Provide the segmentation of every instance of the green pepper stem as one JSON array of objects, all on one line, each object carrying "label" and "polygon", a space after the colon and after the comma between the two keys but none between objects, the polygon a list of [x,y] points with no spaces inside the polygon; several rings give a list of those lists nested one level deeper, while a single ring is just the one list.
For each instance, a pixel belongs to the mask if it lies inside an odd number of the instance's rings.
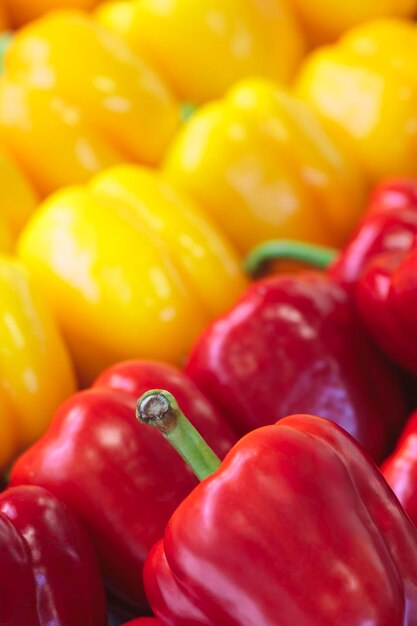
[{"label": "green pepper stem", "polygon": [[155,427],[161,432],[164,437],[176,450],[188,465],[200,481],[212,474],[219,468],[221,461],[182,412],[172,394],[164,390],[150,390],[141,396],[137,402],[136,415],[139,422]]},{"label": "green pepper stem", "polygon": [[13,39],[14,35],[11,31],[6,31],[0,34],[0,73],[4,72],[4,58],[9,47]]},{"label": "green pepper stem", "polygon": [[246,271],[250,276],[255,277],[262,275],[271,261],[282,260],[289,260],[296,261],[310,265],[315,268],[325,270],[334,261],[338,254],[337,250],[332,248],[311,244],[289,240],[271,240],[263,243],[253,249],[246,258],[244,262],[244,266]]},{"label": "green pepper stem", "polygon": [[197,105],[187,102],[182,104],[180,108],[180,112],[181,122],[184,123],[188,121],[193,115],[197,109]]}]

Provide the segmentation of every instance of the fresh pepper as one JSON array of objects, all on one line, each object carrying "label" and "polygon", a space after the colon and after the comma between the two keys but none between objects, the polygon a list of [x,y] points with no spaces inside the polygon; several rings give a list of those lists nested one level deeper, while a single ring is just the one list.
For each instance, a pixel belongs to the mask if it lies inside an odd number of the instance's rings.
[{"label": "fresh pepper", "polygon": [[335,40],[347,30],[360,23],[383,17],[415,17],[417,13],[417,0],[352,0],[348,2],[336,2],[332,0],[289,0],[289,4],[302,24],[310,42],[316,44]]},{"label": "fresh pepper", "polygon": [[45,432],[54,413],[61,402],[75,391],[75,379],[69,355],[51,313],[27,269],[16,259],[0,255],[0,470],[3,470],[16,454],[29,445]]},{"label": "fresh pepper", "polygon": [[37,212],[24,231],[18,247],[20,255],[35,274],[52,306],[74,358],[83,383],[87,384],[105,367],[119,360],[137,357],[160,359],[179,364],[195,338],[209,320],[227,308],[244,289],[246,282],[237,254],[203,214],[198,207],[155,172],[132,166],[120,166],[95,177],[87,187],[66,189],[51,197]]},{"label": "fresh pepper", "polygon": [[185,371],[203,392],[219,406],[238,432],[243,433],[262,425],[269,424],[290,414],[308,411],[333,421],[345,429],[377,459],[383,459],[390,449],[394,438],[399,431],[407,413],[398,373],[376,348],[360,324],[348,292],[327,275],[316,273],[302,273],[297,275],[278,275],[254,283],[232,309],[208,326],[193,346]]},{"label": "fresh pepper", "polygon": [[117,366],[104,373],[95,383],[93,388],[72,397],[60,407],[47,434],[22,455],[12,469],[11,484],[37,484],[45,487],[66,503],[77,513],[89,532],[100,561],[103,573],[117,602],[137,609],[146,607],[142,578],[143,564],[148,551],[161,536],[166,523],[177,506],[196,484],[196,480],[183,462],[157,434],[144,427],[138,429],[134,414],[136,398],[151,387],[163,386],[178,396],[195,424],[222,458],[237,439],[218,412],[181,371],[162,363],[132,362]]},{"label": "fresh pepper", "polygon": [[364,204],[365,183],[355,162],[337,148],[325,132],[318,118],[310,108],[273,83],[263,80],[250,80],[239,84],[222,100],[208,104],[195,113],[179,133],[168,151],[164,166],[169,177],[190,193],[213,217],[240,251],[245,252],[258,243],[272,237],[297,238],[327,245],[341,245],[356,223]]},{"label": "fresh pepper", "polygon": [[346,34],[338,44],[313,51],[301,67],[296,84],[296,92],[319,113],[328,130],[341,149],[351,149],[374,182],[389,176],[412,176],[417,174],[417,166],[415,156],[417,148],[417,70],[415,64],[417,49],[417,28],[414,22],[403,20],[387,19],[367,23]]},{"label": "fresh pepper", "polygon": [[178,0],[162,3],[158,0],[117,0],[97,9],[97,19],[107,27],[121,35],[138,54],[151,62],[173,87],[177,95],[184,100],[199,103],[220,97],[239,79],[255,76],[266,77],[279,82],[287,81],[292,77],[304,51],[304,43],[301,31],[284,0],[261,2],[253,0]]},{"label": "fresh pepper", "polygon": [[[66,184],[85,182],[95,173],[113,164],[129,161],[136,161],[154,165],[160,160],[180,121],[180,108],[169,89],[150,66],[136,56],[124,42],[100,26],[89,15],[70,10],[51,13],[35,21],[18,31],[6,53],[4,61],[5,70],[0,79],[0,137],[18,157],[41,192],[46,194]],[[71,55],[67,53],[69,42],[73,42]]]},{"label": "fresh pepper", "polygon": [[415,525],[417,525],[417,411],[410,418],[398,442],[395,450],[389,458],[385,461],[381,467],[381,471],[384,477],[396,495],[404,509],[407,513]]},{"label": "fresh pepper", "polygon": [[[307,626],[362,625],[417,626],[417,532],[375,466],[350,437],[331,422],[307,415],[295,415],[250,433],[234,446],[222,464],[210,456],[204,441],[199,441],[171,395],[157,390],[146,393],[138,402],[138,414],[142,421],[158,426],[193,468],[206,464],[205,478],[182,503],[171,518],[159,546],[160,562],[154,556],[145,566],[145,580],[149,600],[156,615],[168,626],[175,626],[186,623],[210,626],[251,626],[258,623],[264,626]],[[204,619],[188,621],[183,612],[184,602],[195,602]],[[171,602],[168,607],[165,596],[166,588]],[[177,596],[172,594],[172,587],[177,587]]]},{"label": "fresh pepper", "polygon": [[11,156],[4,150],[0,148],[0,186],[2,194],[0,218],[0,251],[12,251],[16,238],[31,214],[35,211],[38,203],[37,195],[31,183],[23,173],[20,168]]},{"label": "fresh pepper", "polygon": [[49,626],[53,625],[82,626],[105,626],[107,619],[103,588],[96,559],[84,529],[66,506],[41,487],[22,487],[9,489],[0,495],[0,621],[3,626]]}]

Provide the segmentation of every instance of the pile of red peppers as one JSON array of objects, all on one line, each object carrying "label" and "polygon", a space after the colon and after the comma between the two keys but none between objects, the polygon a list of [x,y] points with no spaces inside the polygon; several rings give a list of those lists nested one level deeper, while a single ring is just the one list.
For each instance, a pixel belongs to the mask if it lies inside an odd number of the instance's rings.
[{"label": "pile of red peppers", "polygon": [[[108,606],[134,626],[417,626],[417,422],[415,380],[417,373],[417,183],[399,179],[377,188],[356,233],[341,252],[306,249],[298,255],[322,269],[272,275],[255,281],[234,307],[211,324],[197,340],[182,371],[162,362],[128,361],[108,369],[89,388],[74,395],[60,407],[47,433],[20,457],[12,467],[9,487],[0,494],[0,625],[11,626],[106,626]],[[256,273],[274,256],[274,243],[254,252],[247,264]],[[301,244],[277,243],[278,257],[296,257]]]}]

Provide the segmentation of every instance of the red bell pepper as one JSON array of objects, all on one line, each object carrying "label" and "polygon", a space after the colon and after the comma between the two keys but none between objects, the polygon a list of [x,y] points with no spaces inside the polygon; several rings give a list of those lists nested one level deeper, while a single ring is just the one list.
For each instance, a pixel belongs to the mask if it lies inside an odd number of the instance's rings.
[{"label": "red bell pepper", "polygon": [[99,557],[103,573],[112,592],[122,604],[132,606],[136,612],[147,605],[142,584],[142,567],[148,551],[161,536],[167,520],[181,501],[195,486],[196,480],[187,467],[158,435],[144,427],[138,430],[134,415],[135,399],[150,387],[163,385],[178,395],[198,428],[202,430],[219,455],[223,457],[236,440],[221,416],[184,374],[169,365],[147,362],[130,362],[111,368],[102,375],[89,390],[76,394],[64,403],[58,411],[48,432],[17,460],[11,474],[11,484],[36,484],[47,488],[75,510],[88,530]]},{"label": "red bell pepper", "polygon": [[190,355],[185,371],[201,390],[217,404],[242,434],[259,426],[273,423],[289,414],[309,412],[331,420],[343,427],[378,460],[388,453],[407,413],[403,392],[396,372],[371,342],[358,321],[347,292],[326,275],[304,273],[300,275],[277,276],[255,283],[230,311],[209,326],[197,341]]},{"label": "red bell pepper", "polygon": [[[417,532],[375,466],[350,437],[331,422],[307,415],[297,415],[249,433],[229,453],[223,463],[205,461],[206,449],[193,432],[188,442],[186,420],[169,393],[151,391],[138,402],[138,414],[141,419],[157,425],[192,464],[203,450],[203,457],[198,458],[199,467],[205,464],[207,476],[181,504],[170,520],[162,540],[145,567],[146,588],[154,612],[168,626],[203,624],[207,626],[336,626],[417,626]],[[201,620],[183,619],[184,600],[196,605],[203,616]],[[169,606],[164,597],[167,583]],[[177,598],[171,591],[177,588]]]},{"label": "red bell pepper", "polygon": [[396,495],[413,522],[417,527],[417,411],[411,417],[406,426],[397,444],[397,448],[389,458],[382,465],[381,470],[386,480]]},{"label": "red bell pepper", "polygon": [[95,555],[84,531],[67,507],[44,489],[37,487],[16,487],[0,494],[0,623],[5,626],[104,626],[107,622],[104,592]]},{"label": "red bell pepper", "polygon": [[378,344],[394,361],[413,374],[417,376],[417,244],[413,251],[408,253],[387,253],[378,255],[366,266],[356,286],[355,296],[358,310],[369,332]]}]

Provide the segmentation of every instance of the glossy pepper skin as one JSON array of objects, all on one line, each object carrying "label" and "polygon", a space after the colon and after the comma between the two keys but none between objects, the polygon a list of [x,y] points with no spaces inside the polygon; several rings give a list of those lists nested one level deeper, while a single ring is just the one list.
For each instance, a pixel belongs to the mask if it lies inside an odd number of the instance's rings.
[{"label": "glossy pepper skin", "polygon": [[357,282],[369,262],[379,255],[387,253],[396,254],[407,253],[415,247],[415,241],[417,234],[417,182],[407,179],[393,179],[382,183],[375,189],[371,197],[367,210],[350,239],[337,258],[329,268],[329,272],[332,277],[350,290],[354,290]]},{"label": "glossy pepper skin", "polygon": [[415,124],[417,113],[417,73],[414,62],[417,49],[417,28],[413,22],[405,20],[386,19],[367,23],[348,32],[336,45],[322,48],[312,53],[301,67],[296,83],[296,93],[313,107],[320,115],[328,130],[341,149],[352,150],[373,182],[392,176],[415,176],[417,172],[415,156],[417,144],[417,128]]},{"label": "glossy pepper skin", "polygon": [[118,361],[138,356],[180,363],[195,338],[209,320],[226,309],[245,288],[246,280],[238,256],[232,247],[198,207],[160,175],[152,171],[132,166],[120,166],[95,177],[88,186],[65,189],[49,199],[28,224],[19,241],[18,251],[38,279],[56,315],[72,353],[82,381],[86,385],[104,368]]},{"label": "glossy pepper skin", "polygon": [[[82,183],[101,170],[117,163],[134,161],[154,165],[158,163],[180,122],[179,106],[168,87],[152,68],[138,57],[122,40],[99,25],[88,15],[79,11],[62,10],[51,13],[31,23],[18,31],[6,53],[4,61],[5,70],[0,79],[0,137],[24,165],[40,192],[47,194],[66,184]],[[68,42],[76,42],[72,54],[68,56]]]},{"label": "glossy pepper skin", "polygon": [[414,314],[417,304],[417,281],[415,277],[417,270],[417,184],[411,180],[398,180],[385,183],[377,188],[371,200],[369,209],[349,243],[329,269],[330,275],[349,289],[355,300],[357,309],[368,331],[382,349],[395,361],[413,374],[417,373],[417,351],[415,347],[417,340],[417,328]]},{"label": "glossy pepper skin", "polygon": [[69,509],[51,494],[40,487],[21,487],[9,489],[0,495],[0,554],[1,558],[0,579],[0,621],[5,626],[81,626],[106,626],[107,620],[104,592],[96,559],[85,531]]},{"label": "glossy pepper skin", "polygon": [[393,453],[384,462],[381,467],[381,471],[385,479],[392,489],[412,521],[417,526],[417,412],[415,412],[408,421]]},{"label": "glossy pepper skin", "polygon": [[[359,447],[340,429],[328,421],[305,415],[296,415],[282,420],[278,424],[255,430],[242,439],[227,456],[220,469],[200,484],[181,504],[170,520],[159,548],[160,558],[166,557],[168,588],[178,586],[177,598],[172,595],[169,610],[164,603],[165,577],[160,578],[160,563],[152,558],[145,567],[146,588],[154,613],[168,626],[186,624],[210,626],[252,626],[257,623],[266,626],[333,626],[338,623],[353,626],[415,626],[417,622],[417,533],[378,471]],[[184,619],[182,611],[183,600],[195,602],[203,615],[202,620]]]},{"label": "glossy pepper skin", "polygon": [[62,401],[76,390],[76,384],[72,363],[55,321],[33,278],[20,261],[14,258],[0,255],[0,436],[0,469],[3,470],[22,449],[28,446],[44,433],[48,426],[53,414]]},{"label": "glossy pepper skin", "polygon": [[279,83],[286,82],[293,76],[304,51],[303,35],[295,19],[282,0],[262,2],[255,0],[201,0],[197,3],[193,0],[178,0],[162,3],[157,0],[134,0],[105,4],[97,10],[97,19],[107,27],[115,31],[125,39],[138,55],[150,61],[174,88],[175,92],[182,100],[199,103],[221,97],[236,81],[246,77],[257,76],[269,78]]},{"label": "glossy pepper skin", "polygon": [[4,149],[0,147],[0,185],[2,193],[0,216],[0,251],[5,252],[12,252],[16,239],[23,227],[37,207],[38,203],[38,198],[32,184],[16,162]]},{"label": "glossy pepper skin", "polygon": [[279,275],[254,283],[232,309],[209,325],[193,346],[185,371],[203,392],[220,407],[236,429],[242,433],[273,422],[290,414],[309,410],[318,416],[330,419],[345,429],[377,459],[383,458],[391,447],[393,438],[400,429],[406,414],[403,393],[397,373],[376,348],[363,329],[354,311],[351,298],[341,286],[324,274],[305,273],[294,276]]},{"label": "glossy pepper skin", "polygon": [[164,161],[164,169],[170,179],[179,184],[207,210],[243,254],[262,241],[273,238],[296,238],[321,244],[339,246],[345,241],[357,221],[363,207],[366,184],[355,162],[339,150],[326,133],[318,118],[309,107],[272,82],[254,79],[237,84],[223,100],[213,102],[199,109],[184,126],[173,141]]},{"label": "glossy pepper skin", "polygon": [[387,253],[376,256],[365,268],[356,287],[356,301],[358,310],[368,330],[380,347],[397,363],[413,374],[417,375],[417,322],[416,318],[417,302],[417,241],[415,241],[411,253]]},{"label": "glossy pepper skin", "polygon": [[163,387],[176,394],[196,427],[203,432],[215,450],[222,458],[235,442],[236,438],[218,412],[187,377],[178,370],[165,364],[152,362],[131,362],[111,368],[96,381],[93,388],[74,396],[60,407],[47,434],[20,457],[12,469],[11,484],[37,484],[45,487],[76,511],[90,534],[110,590],[123,602],[138,609],[146,607],[142,578],[143,563],[149,550],[162,535],[166,523],[177,506],[196,484],[196,480],[185,464],[156,431],[137,424],[135,417],[135,403],[137,398],[151,387]]}]

